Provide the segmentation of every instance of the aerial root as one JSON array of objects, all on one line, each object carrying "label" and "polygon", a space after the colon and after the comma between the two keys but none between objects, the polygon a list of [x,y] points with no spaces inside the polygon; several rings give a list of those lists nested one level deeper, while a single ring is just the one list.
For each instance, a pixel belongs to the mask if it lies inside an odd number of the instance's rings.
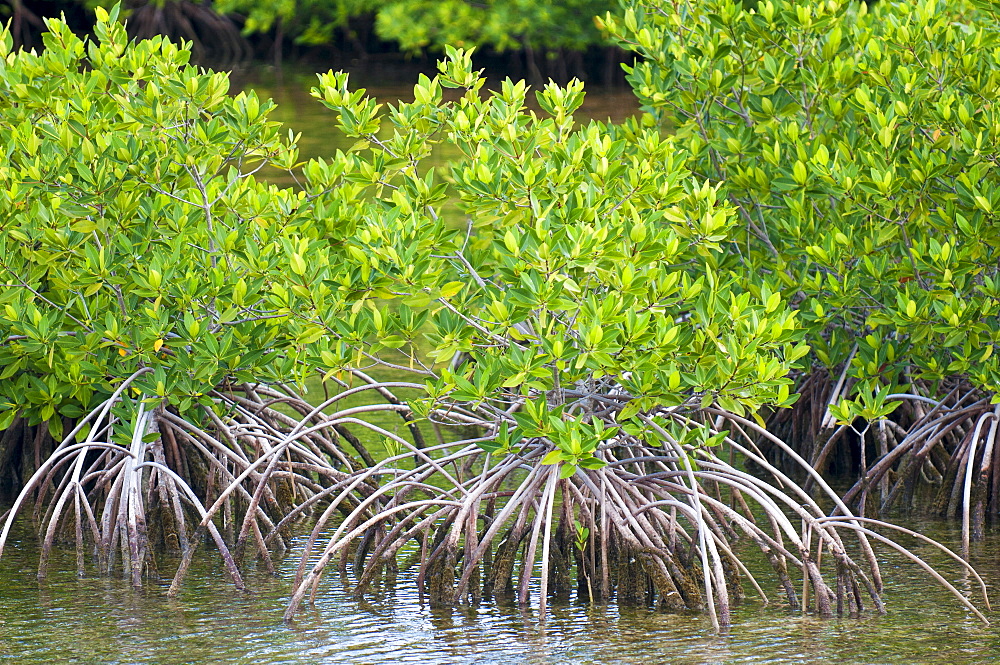
[{"label": "aerial root", "polygon": [[[284,554],[291,525],[319,510],[346,486],[363,497],[376,491],[351,475],[363,466],[344,450],[337,426],[356,421],[357,412],[400,411],[399,403],[312,413],[298,421],[275,407],[306,404],[302,397],[263,386],[243,386],[213,393],[211,403],[195,406],[188,414],[133,394],[130,386],[149,370],[140,370],[123,382],[109,399],[78,420],[66,436],[42,457],[30,478],[26,478],[0,529],[0,556],[16,519],[30,506],[40,541],[38,579],[46,579],[53,549],[63,541],[75,548],[77,574],[85,575],[90,557],[101,574],[119,573],[138,587],[148,575],[159,576],[158,556],[180,556],[167,595],[176,595],[200,544],[208,538],[218,552],[235,588],[244,589],[242,569],[258,561],[268,573],[275,573],[273,558]],[[339,503],[348,514],[359,504],[352,494]],[[44,423],[24,437],[44,443]]]},{"label": "aerial root", "polygon": [[[768,603],[760,582],[739,559],[734,544],[747,541],[763,551],[790,606],[826,616],[857,615],[869,604],[877,612],[883,611],[880,574],[871,541],[890,545],[921,566],[926,564],[896,542],[866,526],[870,518],[857,517],[805,460],[790,449],[782,452],[795,460],[837,507],[838,517],[831,519],[802,487],[756,452],[760,427],[728,412],[705,409],[714,427],[728,427],[725,445],[754,461],[770,478],[753,476],[734,467],[707,448],[680,443],[654,421],[648,421],[655,438],[647,440],[619,433],[597,451],[606,466],[595,470],[579,468],[563,479],[560,466],[539,463],[552,448],[545,439],[525,440],[513,454],[494,459],[468,440],[432,446],[414,466],[410,449],[360,472],[328,506],[328,514],[352,495],[357,503],[316,556],[316,548],[327,521],[316,525],[300,564],[300,577],[285,617],[291,619],[335,556],[354,546],[356,594],[366,593],[388,563],[401,555],[418,562],[417,589],[432,606],[475,603],[485,599],[536,606],[543,617],[550,599],[567,598],[574,583],[579,598],[651,606],[670,611],[704,609],[721,628],[730,622],[732,605],[744,601],[746,581]],[[687,427],[710,427],[703,422],[668,412],[661,414]],[[850,555],[843,538],[849,535],[861,546],[863,565]],[[365,497],[356,488],[373,484],[376,474],[383,482]]]}]

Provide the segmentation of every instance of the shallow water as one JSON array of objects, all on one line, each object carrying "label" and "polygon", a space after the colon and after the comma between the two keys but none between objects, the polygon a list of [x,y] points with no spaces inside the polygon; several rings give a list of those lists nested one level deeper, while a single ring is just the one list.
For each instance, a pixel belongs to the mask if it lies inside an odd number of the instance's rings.
[{"label": "shallow water", "polygon": [[[247,594],[233,591],[211,551],[201,552],[177,600],[165,599],[166,582],[134,590],[123,580],[89,576],[78,580],[70,553],[55,556],[48,580],[40,586],[35,579],[37,550],[32,539],[12,542],[0,563],[0,597],[4,602],[0,624],[0,658],[3,662],[160,663],[213,662],[254,663],[707,663],[985,663],[1000,659],[1000,634],[984,626],[913,565],[885,550],[879,552],[886,584],[887,615],[825,620],[784,609],[769,577],[759,578],[773,601],[768,607],[751,598],[735,611],[733,627],[725,634],[715,635],[706,617],[699,614],[671,615],[636,608],[592,607],[579,602],[555,607],[542,625],[534,613],[489,604],[450,611],[431,610],[419,601],[411,576],[403,574],[393,589],[362,601],[355,600],[334,572],[324,579],[314,606],[300,613],[292,626],[281,623],[296,563],[294,555],[284,559],[277,578],[249,573]],[[973,560],[992,587],[1000,581],[997,532],[973,548]],[[953,545],[958,533],[949,525],[926,522],[912,525]],[[937,564],[960,589],[973,592],[943,560],[924,546],[915,550]],[[165,578],[174,570],[164,563]]]}]

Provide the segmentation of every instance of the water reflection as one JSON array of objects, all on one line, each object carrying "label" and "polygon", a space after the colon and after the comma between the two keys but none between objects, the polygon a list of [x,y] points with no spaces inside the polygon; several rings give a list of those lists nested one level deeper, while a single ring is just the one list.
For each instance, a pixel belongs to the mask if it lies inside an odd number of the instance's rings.
[{"label": "water reflection", "polygon": [[[984,663],[1000,658],[1000,636],[971,617],[913,566],[888,553],[883,553],[889,615],[827,621],[786,611],[776,602],[766,608],[752,601],[735,610],[733,627],[726,635],[714,635],[706,618],[698,614],[665,615],[641,609],[597,608],[578,603],[554,607],[542,626],[534,612],[487,604],[475,609],[431,610],[415,594],[412,578],[402,574],[396,587],[368,600],[355,600],[334,573],[321,586],[315,606],[301,612],[292,626],[283,625],[282,617],[296,563],[291,556],[282,563],[279,578],[248,573],[249,594],[235,592],[217,565],[202,556],[178,599],[165,599],[166,583],[134,590],[123,580],[94,577],[76,578],[71,554],[53,558],[49,581],[41,587],[35,580],[35,547],[30,541],[15,542],[0,563],[0,592],[4,601],[0,630],[0,661],[31,663],[71,662],[146,663],[234,662],[239,663],[639,663],[913,663],[917,662]],[[977,549],[977,565],[994,585],[1000,578],[995,553],[1000,540],[992,533],[989,541]],[[949,527],[923,525],[945,539],[954,536]],[[951,570],[930,551],[926,555],[944,570]]]}]

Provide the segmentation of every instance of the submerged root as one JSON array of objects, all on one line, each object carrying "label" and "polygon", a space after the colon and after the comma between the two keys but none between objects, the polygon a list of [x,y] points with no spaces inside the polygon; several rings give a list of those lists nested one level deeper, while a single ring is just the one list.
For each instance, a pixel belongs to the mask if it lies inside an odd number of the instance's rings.
[{"label": "submerged root", "polygon": [[[718,627],[730,624],[732,606],[743,601],[747,581],[764,603],[770,602],[752,571],[742,562],[746,547],[757,547],[773,570],[788,607],[827,616],[883,611],[881,576],[871,542],[894,548],[918,564],[985,622],[977,609],[926,563],[876,529],[892,526],[852,512],[850,501],[878,486],[894,459],[914,465],[949,436],[961,437],[951,458],[955,476],[965,478],[966,525],[975,524],[970,497],[987,503],[993,495],[971,493],[976,478],[984,488],[995,480],[993,447],[1000,408],[984,408],[982,401],[929,411],[908,431],[893,431],[894,448],[868,469],[867,480],[841,499],[798,452],[753,422],[719,409],[662,409],[643,417],[642,435],[610,426],[587,467],[551,457],[555,447],[547,438],[525,438],[495,454],[486,452],[500,428],[460,407],[429,415],[463,427],[473,425],[494,435],[427,446],[419,435],[409,440],[363,419],[374,412],[397,413],[408,432],[415,427],[409,405],[393,397],[387,403],[336,409],[339,401],[365,390],[376,396],[394,388],[421,389],[417,384],[365,382],[312,407],[289,390],[263,386],[230,387],[183,414],[167,405],[126,396],[141,369],[101,406],[79,420],[59,444],[22,431],[20,441],[34,440],[37,459],[0,532],[0,556],[17,515],[32,514],[41,545],[38,578],[45,578],[51,551],[61,541],[76,548],[78,573],[86,573],[88,552],[100,573],[122,575],[138,587],[146,576],[169,569],[160,553],[180,555],[168,593],[176,595],[200,544],[213,542],[234,585],[242,590],[245,569],[258,564],[272,574],[296,522],[308,517],[313,525],[301,555],[286,619],[316,593],[326,568],[338,560],[342,574],[353,571],[358,596],[379,584],[392,584],[400,567],[418,564],[417,588],[432,606],[480,603],[484,598],[536,607],[544,618],[549,601],[567,601],[574,587],[580,600],[649,606],[669,611],[704,610]],[[805,489],[759,451],[765,442],[797,465],[835,507],[830,515]],[[365,468],[346,448],[371,458],[358,438],[344,436],[360,426],[383,438],[394,454]],[[900,470],[884,490],[889,498],[906,479]],[[761,471],[751,475],[733,462],[738,458]]]},{"label": "submerged root", "polygon": [[[543,617],[549,600],[568,597],[574,575],[577,595],[584,600],[658,607],[670,611],[705,609],[717,626],[729,625],[732,604],[743,601],[746,581],[768,602],[760,584],[738,558],[737,549],[743,541],[759,548],[773,568],[790,606],[826,616],[861,613],[866,604],[881,613],[881,577],[869,539],[889,544],[924,566],[913,554],[871,528],[871,521],[857,517],[796,452],[743,417],[707,408],[697,418],[666,409],[646,420],[649,434],[643,438],[619,432],[595,450],[604,468],[592,469],[542,463],[554,445],[542,438],[522,440],[515,452],[501,456],[486,454],[473,439],[427,448],[409,469],[414,451],[407,451],[354,474],[354,480],[329,504],[328,514],[353,495],[358,503],[319,550],[315,547],[326,526],[326,519],[317,524],[300,564],[296,588],[285,616],[290,621],[306,597],[315,593],[328,563],[362,539],[373,538],[371,555],[359,568],[363,588],[393,554],[415,549],[422,568],[416,580],[420,592],[435,606],[478,602],[482,598],[537,605]],[[836,506],[836,518],[829,518],[817,502],[777,467],[758,453],[756,441],[766,435],[803,469]],[[685,429],[727,430],[723,449],[677,441],[663,422]],[[745,473],[715,452],[724,449],[743,457],[765,471],[766,477]],[[858,542],[864,563],[856,562],[845,543],[847,537]],[[382,479],[377,490],[362,498],[354,488],[375,484],[375,477]],[[952,588],[934,571],[936,580]]]},{"label": "submerged root", "polygon": [[[963,384],[954,384],[944,397],[930,397],[920,391],[929,387],[914,381],[914,392],[889,395],[886,401],[899,403],[890,416],[878,421],[836,425],[826,406],[842,396],[850,383],[842,377],[835,385],[824,371],[806,378],[801,387],[802,398],[793,408],[775,413],[768,423],[768,430],[789,438],[788,448],[809,462],[809,467],[822,476],[851,476],[855,482],[842,498],[859,513],[869,515],[885,515],[897,511],[918,511],[963,520],[963,547],[982,538],[986,520],[1000,518],[1000,452],[997,447],[1000,407],[993,403],[992,396]],[[788,473],[802,474],[805,470],[780,447],[761,436],[757,442],[763,458]],[[802,488],[811,492],[815,481],[807,474]]]},{"label": "submerged root", "polygon": [[[235,587],[244,588],[242,569],[257,563],[273,574],[275,558],[284,555],[293,524],[320,509],[341,488],[349,484],[354,494],[339,504],[347,514],[359,506],[356,497],[372,494],[375,488],[354,482],[354,475],[363,466],[344,449],[341,431],[360,422],[356,415],[380,410],[399,411],[406,408],[394,403],[350,408],[328,414],[291,392],[264,386],[233,387],[210,394],[211,400],[182,414],[167,404],[129,396],[133,382],[147,370],[141,370],[122,383],[108,400],[80,419],[64,439],[47,450],[41,444],[34,448],[37,465],[22,466],[21,490],[7,514],[0,535],[0,556],[17,516],[31,513],[41,544],[38,577],[44,580],[53,548],[62,541],[75,547],[78,574],[86,574],[88,557],[101,574],[120,574],[139,587],[145,577],[163,570],[161,555],[181,556],[167,594],[176,595],[199,546],[207,539],[215,546]],[[368,386],[343,392],[323,404],[326,408]],[[304,413],[302,419],[288,416],[288,408]],[[381,525],[375,525],[375,538],[385,539]]]}]

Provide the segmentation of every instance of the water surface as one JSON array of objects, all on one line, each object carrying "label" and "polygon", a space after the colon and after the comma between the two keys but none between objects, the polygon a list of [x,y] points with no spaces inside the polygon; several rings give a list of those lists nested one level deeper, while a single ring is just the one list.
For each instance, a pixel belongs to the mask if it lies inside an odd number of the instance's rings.
[{"label": "water surface", "polygon": [[[134,591],[123,579],[88,576],[78,580],[71,554],[55,556],[45,585],[36,582],[37,549],[31,538],[13,541],[0,563],[0,597],[4,602],[0,626],[0,658],[3,662],[158,663],[644,663],[984,663],[1000,659],[1000,634],[979,622],[911,564],[891,552],[879,551],[886,583],[887,615],[825,620],[785,609],[769,576],[760,578],[773,603],[766,607],[752,598],[734,612],[734,625],[727,634],[716,635],[701,614],[664,614],[636,608],[593,607],[580,603],[556,606],[542,625],[535,612],[487,604],[474,608],[433,611],[419,601],[411,575],[402,575],[394,588],[359,602],[334,572],[324,578],[314,606],[300,613],[292,626],[281,622],[297,561],[293,554],[282,561],[278,579],[250,572],[247,595],[231,588],[213,553],[204,549],[176,600],[165,598],[167,580]],[[1000,580],[997,532],[990,532],[987,541],[974,547],[973,560],[993,588]],[[913,526],[952,544],[958,535],[951,525],[923,521]],[[937,564],[970,595],[974,589],[926,546],[915,550]],[[173,571],[164,563],[165,578]]]}]

